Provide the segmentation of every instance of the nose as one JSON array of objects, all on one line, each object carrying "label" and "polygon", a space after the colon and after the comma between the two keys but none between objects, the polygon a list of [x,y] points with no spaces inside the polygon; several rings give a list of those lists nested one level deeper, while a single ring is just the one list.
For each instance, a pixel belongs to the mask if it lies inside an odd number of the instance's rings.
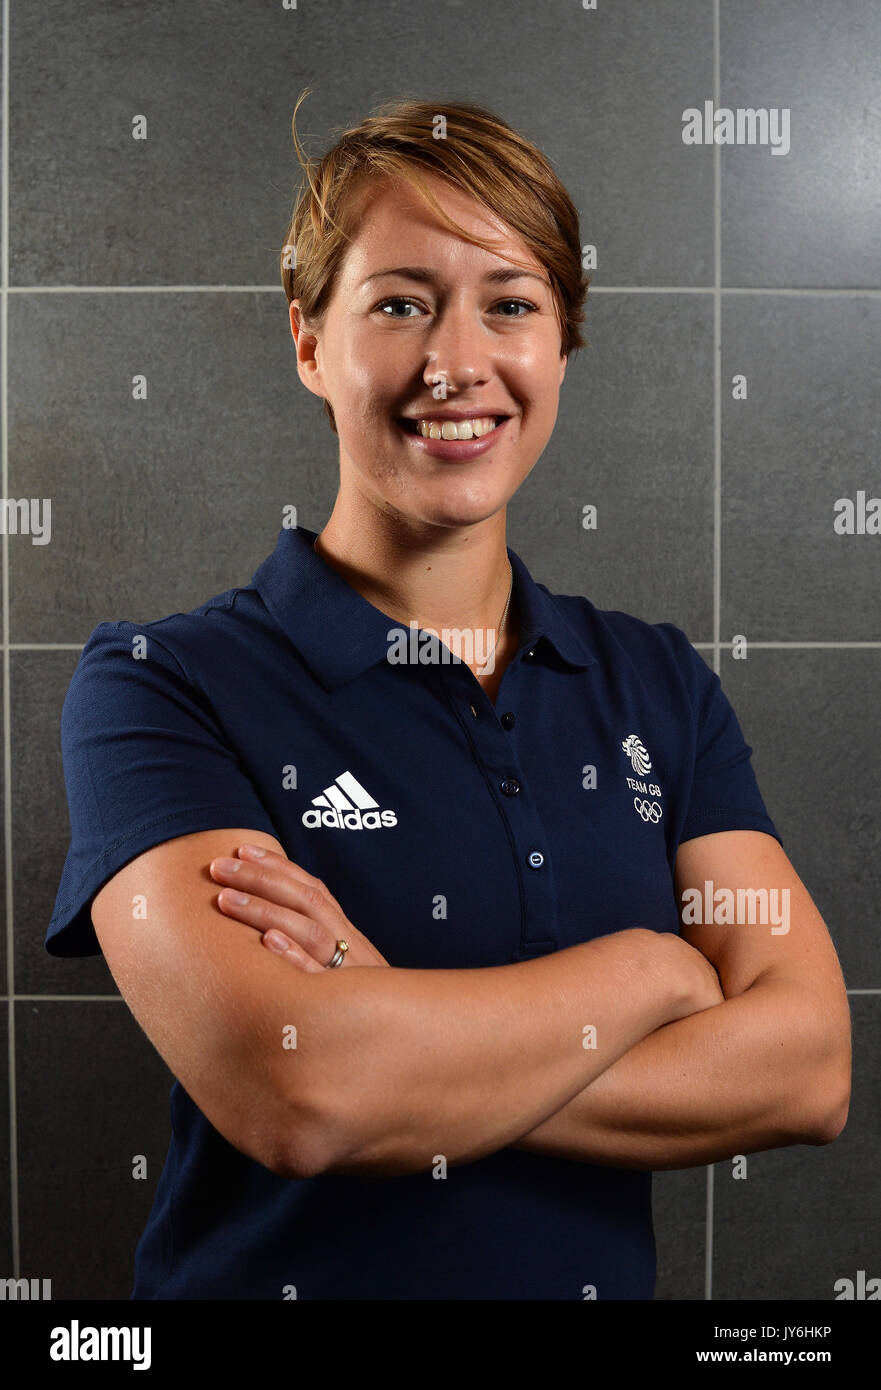
[{"label": "nose", "polygon": [[456,305],[448,304],[440,313],[429,335],[427,359],[424,374],[424,382],[431,387],[434,399],[444,399],[448,392],[459,394],[489,379],[493,373],[491,362],[491,345],[487,330],[481,321],[479,311],[472,305],[462,302]]}]

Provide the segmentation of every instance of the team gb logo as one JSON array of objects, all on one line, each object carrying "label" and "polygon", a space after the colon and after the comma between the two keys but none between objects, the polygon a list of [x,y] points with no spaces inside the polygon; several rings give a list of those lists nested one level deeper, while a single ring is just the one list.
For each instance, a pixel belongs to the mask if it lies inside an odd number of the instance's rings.
[{"label": "team gb logo", "polygon": [[624,779],[631,792],[636,793],[633,797],[633,806],[643,821],[654,824],[658,823],[664,814],[660,799],[662,795],[661,787],[654,782],[649,784],[643,780],[652,769],[652,764],[645,746],[636,734],[630,734],[622,743],[622,749],[629,758],[636,777]]},{"label": "team gb logo", "polygon": [[637,735],[631,734],[622,743],[623,750],[630,759],[634,772],[641,776],[647,775],[651,770],[652,765],[645,747]]}]

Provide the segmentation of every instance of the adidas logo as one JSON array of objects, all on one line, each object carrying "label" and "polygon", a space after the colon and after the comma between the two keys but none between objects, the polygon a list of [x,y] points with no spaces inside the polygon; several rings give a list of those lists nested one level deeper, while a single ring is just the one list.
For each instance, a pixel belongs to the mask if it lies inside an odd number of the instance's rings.
[{"label": "adidas logo", "polygon": [[390,810],[380,811],[378,804],[348,770],[335,778],[333,783],[326,787],[322,793],[311,800],[314,808],[303,812],[302,823],[306,828],[334,828],[359,830],[396,826],[397,820],[395,812]]}]

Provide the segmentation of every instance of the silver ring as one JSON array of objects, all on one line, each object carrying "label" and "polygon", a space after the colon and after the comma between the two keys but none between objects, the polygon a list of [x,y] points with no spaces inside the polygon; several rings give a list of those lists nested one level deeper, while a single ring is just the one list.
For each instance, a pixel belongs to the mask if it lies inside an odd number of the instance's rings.
[{"label": "silver ring", "polygon": [[332,958],[327,964],[326,968],[335,968],[342,964],[345,954],[348,950],[348,943],[344,940],[338,940],[336,950]]}]

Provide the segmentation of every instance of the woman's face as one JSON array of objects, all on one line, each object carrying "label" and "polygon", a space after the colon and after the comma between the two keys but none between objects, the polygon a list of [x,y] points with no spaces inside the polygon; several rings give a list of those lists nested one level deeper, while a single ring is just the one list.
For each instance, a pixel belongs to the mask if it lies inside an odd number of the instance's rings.
[{"label": "woman's face", "polygon": [[[537,462],[553,430],[566,365],[547,272],[509,229],[474,200],[433,175],[427,175],[432,191],[447,214],[472,234],[494,242],[492,253],[468,242],[443,224],[407,185],[381,180],[369,186],[357,234],[345,257],[322,325],[313,335],[298,325],[298,301],[291,304],[291,321],[298,344],[298,371],[305,385],[332,403],[340,442],[341,488],[356,489],[382,512],[402,520],[448,527],[475,524],[502,509]],[[464,415],[508,417],[499,427],[467,442],[449,443],[422,437],[416,421]],[[528,262],[531,274],[511,261]]]}]

